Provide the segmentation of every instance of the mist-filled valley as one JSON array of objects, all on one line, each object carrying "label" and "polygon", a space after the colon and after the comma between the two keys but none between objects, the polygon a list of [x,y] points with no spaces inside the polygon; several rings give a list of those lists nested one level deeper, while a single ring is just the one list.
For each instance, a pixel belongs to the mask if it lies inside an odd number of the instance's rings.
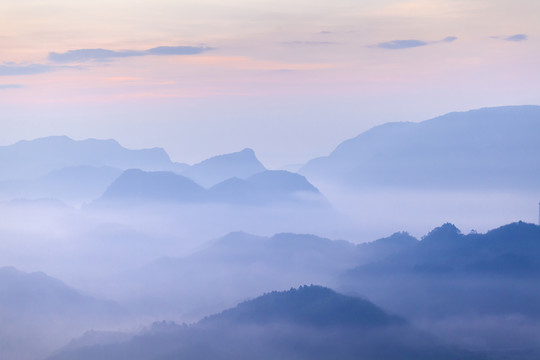
[{"label": "mist-filled valley", "polygon": [[328,156],[311,160],[294,172],[266,167],[251,149],[218,155],[193,165],[172,161],[162,148],[129,150],[114,140],[74,140],[65,136],[51,136],[0,147],[0,358],[9,360],[114,359],[248,359],[537,359],[540,355],[540,231],[539,221],[540,180],[540,106],[515,106],[454,113],[418,123],[391,123],[376,127],[338,145]]}]

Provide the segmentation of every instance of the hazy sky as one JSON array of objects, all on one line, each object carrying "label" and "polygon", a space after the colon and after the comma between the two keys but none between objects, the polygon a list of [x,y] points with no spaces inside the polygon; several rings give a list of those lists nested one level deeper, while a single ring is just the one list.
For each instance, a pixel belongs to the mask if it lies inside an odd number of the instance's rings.
[{"label": "hazy sky", "polygon": [[231,0],[106,0],[83,1],[71,0],[1,0],[0,5],[0,144],[9,144],[21,139],[63,134],[76,138],[115,138],[129,148],[163,146],[176,161],[195,162],[216,154],[252,147],[264,163],[271,167],[300,162],[328,153],[340,142],[377,124],[389,121],[419,121],[448,112],[487,106],[540,103],[540,2],[536,0],[421,0],[403,1],[381,0],[267,0],[263,1]]}]

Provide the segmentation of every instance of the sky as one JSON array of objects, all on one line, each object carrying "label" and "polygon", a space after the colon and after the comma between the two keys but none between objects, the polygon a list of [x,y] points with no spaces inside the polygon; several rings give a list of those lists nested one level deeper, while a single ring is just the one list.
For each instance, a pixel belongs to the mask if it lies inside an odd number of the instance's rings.
[{"label": "sky", "polygon": [[215,155],[253,148],[262,162],[270,168],[303,163],[314,157],[327,155],[342,141],[379,124],[391,121],[422,121],[448,112],[503,105],[540,104],[540,3],[536,0],[405,0],[309,0],[228,0],[106,0],[83,1],[73,0],[0,0],[0,145],[51,135],[67,135],[75,139],[96,138],[114,138],[128,148],[163,147],[175,161],[193,163]]}]

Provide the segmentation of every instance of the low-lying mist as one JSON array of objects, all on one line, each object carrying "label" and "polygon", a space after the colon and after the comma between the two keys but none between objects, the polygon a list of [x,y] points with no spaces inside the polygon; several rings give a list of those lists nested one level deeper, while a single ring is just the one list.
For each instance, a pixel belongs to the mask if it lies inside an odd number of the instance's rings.
[{"label": "low-lying mist", "polygon": [[[4,324],[14,330],[5,337],[5,346],[16,343],[26,344],[36,351],[25,352],[1,350],[8,358],[36,360],[90,329],[107,330],[137,329],[154,321],[192,322],[272,290],[285,290],[305,284],[320,284],[372,300],[384,309],[410,320],[415,326],[448,342],[473,351],[495,352],[494,358],[520,353],[536,354],[539,309],[535,304],[540,302],[535,273],[521,267],[509,275],[450,272],[438,263],[415,268],[414,260],[437,259],[428,243],[418,253],[414,250],[422,243],[403,233],[374,242],[380,232],[387,237],[395,230],[408,230],[418,238],[428,233],[430,222],[437,226],[451,218],[466,235],[473,228],[481,232],[495,222],[519,214],[527,215],[529,197],[523,193],[513,196],[507,193],[495,195],[475,194],[456,196],[450,194],[381,192],[360,194],[328,192],[327,198],[335,207],[308,207],[289,204],[259,206],[202,204],[152,204],[132,206],[89,207],[75,208],[49,201],[20,201],[3,203],[0,210],[3,221],[1,225],[0,262],[26,272],[41,271],[64,282],[65,286],[95,300],[81,301],[53,295],[60,307],[70,303],[75,312],[68,314],[47,307],[39,318],[32,315],[32,306],[17,308],[17,316],[9,318],[3,314]],[[106,313],[89,319],[83,316],[87,302],[112,300],[114,316]],[[487,269],[498,264],[516,264],[533,262],[537,253],[532,247],[528,259],[520,260],[521,253],[505,257],[510,248],[501,247],[502,252]],[[520,225],[504,239],[510,244],[522,236]],[[427,269],[433,273],[403,272],[398,264],[408,264],[415,269]],[[17,295],[38,300],[44,295],[25,293]],[[380,275],[369,266],[385,270]],[[50,328],[49,337],[39,337]],[[48,322],[59,324],[52,329]],[[47,293],[56,294],[58,288]]]},{"label": "low-lying mist", "polygon": [[314,182],[336,210],[354,224],[354,229],[342,237],[356,241],[370,241],[398,231],[406,231],[417,237],[427,234],[431,229],[447,222],[451,222],[466,233],[472,231],[485,232],[501,225],[519,220],[532,223],[538,223],[538,203],[540,192],[527,190],[492,189],[488,190],[453,190],[386,188],[368,188],[363,191],[341,187],[322,181]]}]

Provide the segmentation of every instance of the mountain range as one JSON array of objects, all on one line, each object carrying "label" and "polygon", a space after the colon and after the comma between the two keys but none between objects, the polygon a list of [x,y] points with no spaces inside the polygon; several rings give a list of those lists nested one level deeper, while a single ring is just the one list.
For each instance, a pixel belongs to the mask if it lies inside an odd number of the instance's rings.
[{"label": "mountain range", "polygon": [[[309,161],[298,171],[315,184],[328,183],[359,189],[389,188],[398,189],[478,190],[501,189],[524,191],[537,190],[540,168],[537,158],[540,147],[535,135],[540,132],[540,106],[507,106],[451,113],[433,119],[415,123],[394,122],[378,126],[342,143],[329,155]],[[58,197],[61,201],[73,200],[88,202],[97,199],[121,172],[130,169],[137,169],[147,172],[172,172],[187,177],[206,189],[213,188],[215,198],[230,198],[232,193],[258,198],[244,181],[267,170],[251,149],[213,157],[193,165],[173,162],[162,148],[130,150],[123,147],[114,140],[74,140],[64,136],[52,136],[28,141],[24,140],[8,146],[0,146],[0,196],[7,200],[17,198]],[[96,179],[93,184],[88,178]]]},{"label": "mountain range", "polygon": [[371,358],[383,360],[388,359],[481,359],[478,355],[450,347],[412,327],[399,317],[388,314],[367,300],[342,295],[321,286],[304,286],[288,291],[269,293],[213,316],[208,317],[193,325],[178,325],[171,323],[157,323],[127,341],[70,348],[60,352],[48,360],[130,359],[134,360],[163,359],[326,359],[332,358],[347,359]]},{"label": "mountain range", "polygon": [[333,240],[305,234],[282,233],[269,237],[257,236],[241,232],[235,232],[210,242],[203,248],[185,257],[163,257],[133,273],[126,274],[115,280],[117,284],[115,288],[119,291],[127,291],[128,295],[122,295],[129,300],[131,308],[158,316],[173,312],[185,319],[195,319],[208,313],[233,305],[242,299],[273,290],[293,287],[307,283],[332,284],[345,272],[359,265],[375,262],[414,246],[418,241],[407,234],[395,234],[391,237],[357,245],[343,240]]},{"label": "mountain range", "polygon": [[[389,311],[422,321],[434,333],[475,348],[489,349],[495,359],[519,358],[533,359],[540,355],[538,348],[539,340],[535,321],[540,315],[540,289],[537,285],[540,275],[540,226],[521,222],[516,222],[491,230],[484,234],[475,233],[463,234],[453,225],[448,223],[434,229],[415,245],[375,262],[359,266],[346,272],[340,279],[341,284],[335,286],[341,291],[362,294]],[[514,329],[515,335],[509,336],[509,329]],[[530,327],[531,331],[525,331],[525,327]]]},{"label": "mountain range", "polygon": [[90,201],[95,199],[102,195],[105,190],[123,171],[114,167],[105,166],[99,167],[84,165],[66,167],[52,171],[47,174],[34,179],[24,180],[10,180],[0,181],[0,197],[7,200],[15,198],[24,199],[33,199],[52,198],[71,203],[81,203]]},{"label": "mountain range", "polygon": [[65,136],[51,136],[30,141],[24,140],[8,146],[0,146],[0,167],[3,171],[0,180],[25,180],[34,179],[64,168],[81,166],[102,167],[111,167],[123,170],[133,168],[148,170],[184,170],[188,165],[171,162],[166,152],[160,148],[130,150],[123,147],[116,141],[111,139],[107,140],[89,139],[77,141]]},{"label": "mountain range", "polygon": [[381,271],[425,273],[482,275],[499,276],[540,276],[540,226],[522,222],[517,222],[491,230],[484,234],[474,232],[464,235],[455,225],[448,223],[436,228],[426,235],[416,245],[380,262],[360,268],[354,271]]},{"label": "mountain range", "polygon": [[164,150],[159,148],[136,150],[128,150],[113,140],[88,139],[79,141],[63,136],[53,136],[29,141],[21,141],[13,145],[0,147],[0,166],[3,170],[0,180],[0,199],[9,200],[20,198],[28,199],[55,198],[68,203],[88,203],[102,196],[107,199],[126,199],[132,196],[135,201],[147,201],[200,202],[205,201],[225,203],[258,204],[274,201],[292,200],[291,195],[296,192],[319,193],[306,179],[299,175],[283,171],[268,171],[256,157],[253,150],[247,149],[234,153],[216,156],[193,165],[172,162]]},{"label": "mountain range", "polygon": [[[128,150],[113,140],[74,140],[64,136],[37,139],[0,147],[1,262],[23,269],[38,268],[67,280],[93,297],[43,273],[27,273],[11,268],[0,268],[0,358],[12,360],[38,360],[70,339],[77,338],[50,359],[174,359],[178,358],[397,359],[535,359],[540,357],[540,264],[540,226],[519,221],[482,233],[463,233],[452,222],[467,230],[480,219],[500,224],[497,212],[527,219],[515,210],[532,201],[534,213],[539,189],[540,106],[512,106],[453,113],[419,123],[391,123],[378,126],[340,144],[330,155],[307,162],[298,173],[266,169],[252,149],[216,156],[193,165],[174,163],[163,149]],[[373,227],[386,234],[403,228],[413,219],[424,227],[411,226],[414,234],[427,233],[420,240],[403,231],[369,243],[362,228]],[[159,322],[140,332],[110,331],[142,321],[147,324],[157,320],[194,321],[191,325]],[[449,215],[448,208],[470,219],[465,223]],[[469,208],[476,203],[483,204],[484,212]],[[387,227],[378,223],[383,217],[392,223]],[[458,347],[446,346],[437,336]],[[108,302],[93,296],[115,299]],[[329,238],[347,238],[354,242]]]},{"label": "mountain range", "polygon": [[378,261],[358,266],[346,272],[340,279],[340,285],[335,285],[340,291],[361,294],[385,309],[421,323],[429,332],[466,347],[489,351],[488,359],[534,359],[540,357],[537,319],[540,315],[540,289],[538,285],[540,274],[540,226],[522,222],[515,222],[489,231],[483,234],[473,232],[464,234],[452,224],[448,223],[434,229],[414,245]]},{"label": "mountain range", "polygon": [[223,181],[207,190],[192,180],[184,176],[170,172],[146,172],[135,168],[124,172],[113,182],[96,202],[109,205],[114,204],[142,204],[155,202],[176,203],[222,203],[260,205],[283,202],[297,202],[309,199],[323,203],[324,199],[320,192],[301,175],[285,171],[271,170],[265,170],[243,179],[235,177]]},{"label": "mountain range", "polygon": [[454,189],[512,189],[516,190],[539,189],[540,163],[538,159],[540,144],[536,134],[540,133],[540,106],[509,106],[450,113],[433,119],[416,123],[396,122],[378,126],[342,143],[328,156],[311,160],[298,171],[317,183],[321,181],[338,184],[360,189],[375,188]]},{"label": "mountain range", "polygon": [[233,178],[245,179],[255,174],[267,170],[263,165],[256,157],[252,149],[246,148],[239,152],[212,157],[201,162],[193,165],[180,173],[193,180],[200,185],[206,188],[211,187],[228,179]]},{"label": "mountain range", "polygon": [[1,267],[0,272],[0,355],[1,359],[40,359],[45,354],[66,343],[74,333],[81,332],[91,327],[115,324],[121,322],[126,312],[117,304],[111,301],[100,300],[85,294],[68,286],[59,280],[40,272],[28,273],[20,271],[12,267]]}]

